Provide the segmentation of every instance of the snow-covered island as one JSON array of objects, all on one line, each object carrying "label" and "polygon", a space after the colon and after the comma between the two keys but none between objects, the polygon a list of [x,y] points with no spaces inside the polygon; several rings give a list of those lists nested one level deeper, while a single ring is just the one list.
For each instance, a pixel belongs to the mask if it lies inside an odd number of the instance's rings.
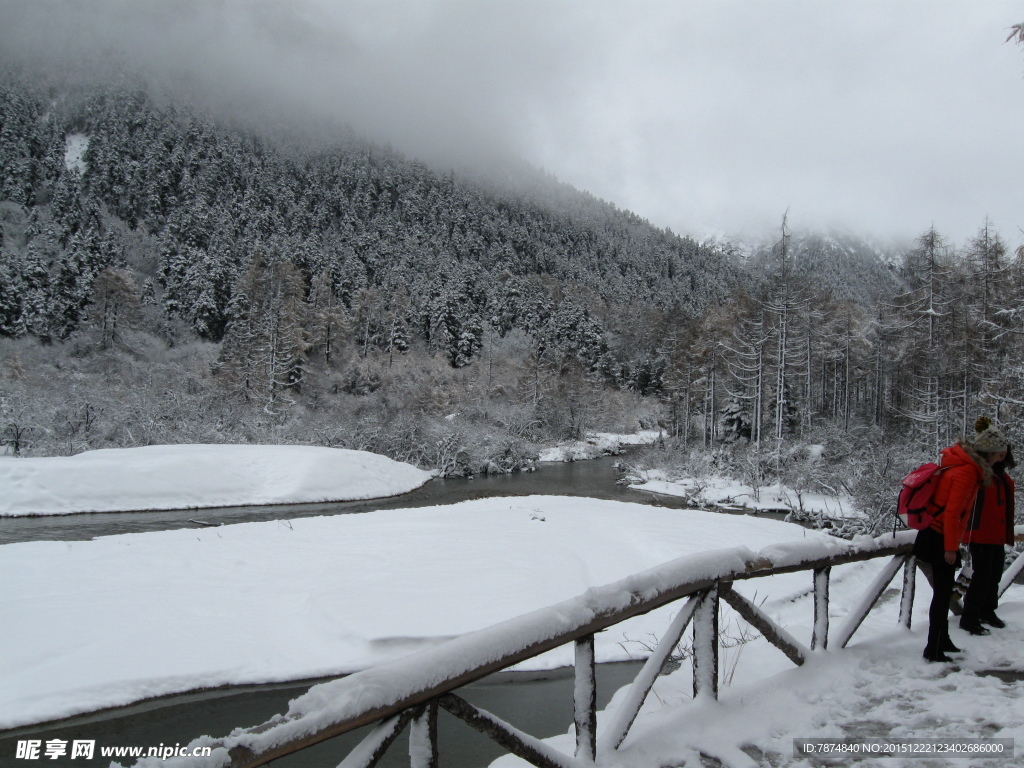
[{"label": "snow-covered island", "polygon": [[44,515],[95,512],[161,510],[362,500],[399,495],[420,487],[432,477],[429,472],[368,452],[309,446],[199,445],[158,445],[134,448],[93,450],[69,457],[8,459],[0,461],[0,516]]}]

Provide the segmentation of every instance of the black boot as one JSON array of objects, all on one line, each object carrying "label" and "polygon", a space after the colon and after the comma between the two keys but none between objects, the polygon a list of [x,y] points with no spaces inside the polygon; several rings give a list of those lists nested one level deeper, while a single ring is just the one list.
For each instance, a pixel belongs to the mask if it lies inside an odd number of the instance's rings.
[{"label": "black boot", "polygon": [[953,660],[942,651],[933,649],[931,646],[926,646],[923,654],[923,658],[931,662],[950,662]]},{"label": "black boot", "polygon": [[947,634],[944,638],[939,648],[941,652],[948,653],[962,653],[961,648],[955,646]]},{"label": "black boot", "polygon": [[980,623],[989,625],[995,628],[1000,629],[1005,628],[1006,624],[993,612],[983,615],[980,617]]},{"label": "black boot", "polygon": [[923,655],[926,660],[934,662],[947,662],[952,660],[944,654],[944,644],[947,637],[948,639],[948,625],[944,621],[942,625],[930,625],[928,633],[927,642]]},{"label": "black boot", "polygon": [[960,623],[960,628],[972,635],[979,636],[990,635],[990,630],[983,626],[980,621],[968,621],[966,622],[962,619]]}]

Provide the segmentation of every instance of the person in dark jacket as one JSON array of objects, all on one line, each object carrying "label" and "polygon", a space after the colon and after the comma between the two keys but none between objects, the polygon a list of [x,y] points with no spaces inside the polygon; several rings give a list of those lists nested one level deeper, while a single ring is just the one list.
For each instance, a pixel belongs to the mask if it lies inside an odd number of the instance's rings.
[{"label": "person in dark jacket", "polygon": [[1006,624],[994,613],[998,603],[998,588],[1005,562],[1004,545],[1013,544],[1015,512],[1015,482],[1005,471],[1014,467],[1015,463],[1009,443],[999,430],[987,418],[981,417],[975,425],[978,435],[974,443],[975,450],[985,458],[992,458],[993,479],[990,485],[980,491],[970,515],[964,541],[969,549],[973,571],[970,584],[964,597],[960,628],[974,635],[990,634],[985,624],[1002,629]]},{"label": "person in dark jacket", "polygon": [[946,653],[960,651],[949,638],[948,619],[949,607],[957,569],[961,562],[959,549],[967,527],[968,517],[980,489],[991,484],[992,471],[988,461],[979,454],[971,443],[962,440],[941,452],[940,466],[944,468],[933,498],[937,511],[929,527],[918,532],[912,552],[919,561],[930,566],[933,594],[929,610],[929,627],[927,643],[923,655],[929,661],[951,661]]}]

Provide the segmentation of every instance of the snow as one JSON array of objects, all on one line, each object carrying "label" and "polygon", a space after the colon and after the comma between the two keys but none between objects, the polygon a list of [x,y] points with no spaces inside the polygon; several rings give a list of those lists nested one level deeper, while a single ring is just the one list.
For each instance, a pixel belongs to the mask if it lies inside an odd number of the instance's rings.
[{"label": "snow", "polygon": [[89,145],[89,137],[84,134],[78,133],[67,135],[65,142],[65,149],[64,162],[67,170],[77,170],[80,174],[84,174],[87,168],[84,157]]},{"label": "snow", "polygon": [[[572,497],[530,497],[480,499],[455,505],[102,537],[90,541],[17,543],[0,547],[0,627],[0,729],[203,687],[312,678],[350,672],[434,646],[450,638],[547,607],[685,555],[741,545],[755,549],[805,536],[827,542],[827,537],[788,523]],[[603,662],[645,655],[639,641],[661,632],[670,620],[665,608],[598,634],[596,657]],[[531,660],[530,669],[572,665],[572,644]],[[727,560],[716,554],[694,557],[693,574],[716,571]],[[781,595],[798,591],[806,579],[799,574],[777,577]],[[561,621],[557,613],[542,620]]]},{"label": "snow", "polygon": [[[934,739],[945,738],[1017,738],[1024,730],[1024,703],[1019,695],[1020,683],[1003,684],[978,673],[990,670],[1024,676],[1018,652],[1024,618],[1019,587],[1000,611],[1014,624],[989,638],[974,638],[953,628],[953,639],[969,651],[959,666],[931,665],[920,658],[923,634],[894,626],[899,600],[888,599],[871,615],[851,649],[811,654],[799,671],[763,639],[728,644],[741,636],[733,613],[723,609],[721,630],[727,642],[721,649],[720,700],[692,699],[692,667],[686,662],[672,675],[660,678],[620,750],[599,754],[598,763],[619,768],[648,768],[652,765],[703,766],[699,753],[715,757],[727,766],[757,766],[752,754],[770,754],[772,765],[814,765],[803,759],[791,761],[794,738],[841,738],[845,736]],[[261,727],[236,731],[224,738],[199,738],[190,746],[217,746],[211,765],[237,744],[259,753],[394,700],[411,700],[413,694],[541,637],[552,637],[584,624],[613,606],[630,604],[630,594],[658,592],[658,585],[723,574],[764,556],[741,547],[677,559],[572,599],[460,636],[447,643],[311,689],[290,703],[288,711]],[[786,579],[803,573],[760,579],[761,609],[795,633],[804,634],[813,614],[813,599],[776,588]],[[834,567],[831,612],[840,618],[876,575],[880,562]],[[629,694],[623,688],[598,718],[598,734],[606,731]],[[565,735],[546,740],[544,747],[572,755],[575,739],[571,726]],[[819,539],[802,547],[804,556],[816,557],[847,545]],[[915,614],[917,626],[923,628],[929,595],[921,594]],[[511,768],[515,758],[505,756],[495,763],[496,768]],[[791,547],[775,546],[783,558],[793,554]],[[166,766],[188,766],[187,760],[171,760]],[[913,765],[919,763],[895,761],[872,765]],[[147,767],[159,764],[150,759],[139,764]]]},{"label": "snow", "polygon": [[[687,662],[674,674],[659,678],[651,695],[617,754],[599,753],[598,764],[627,768],[671,765],[692,768],[705,765],[700,754],[718,759],[727,768],[750,768],[768,764],[799,768],[826,764],[905,768],[925,764],[935,766],[981,765],[1004,766],[1015,763],[1005,757],[991,759],[935,758],[924,763],[919,756],[830,761],[794,756],[794,738],[967,739],[1014,739],[1018,751],[1024,736],[1024,685],[1019,681],[1024,671],[1018,648],[1024,639],[1024,589],[1015,586],[1000,611],[1009,626],[986,637],[971,637],[952,624],[952,640],[966,651],[958,664],[932,664],[921,659],[929,594],[926,586],[917,594],[914,632],[894,628],[898,599],[876,608],[848,650],[813,653],[805,666],[777,668],[778,652],[761,640],[746,645],[728,684],[720,688],[719,701],[693,700],[691,668]],[[625,687],[598,716],[599,733],[626,699]],[[569,733],[545,741],[551,746],[571,754],[575,738]],[[528,764],[506,755],[492,764],[494,768],[521,768]],[[1017,681],[1005,682],[989,672],[994,669]],[[772,673],[767,675],[757,668],[766,664]]]},{"label": "snow", "polygon": [[662,470],[640,470],[639,474],[641,482],[630,484],[630,488],[658,494],[685,498],[699,507],[724,506],[759,511],[778,510],[817,513],[831,519],[862,517],[863,513],[857,509],[852,498],[847,495],[837,496],[798,490],[779,484],[764,485],[758,489],[738,481],[718,476],[695,478],[671,478]]},{"label": "snow", "polygon": [[199,445],[166,445],[89,451],[71,457],[0,459],[0,516],[48,515],[93,512],[179,509],[357,500],[398,495],[416,489],[430,479],[431,474],[376,454],[339,449],[304,446]]},{"label": "snow", "polygon": [[634,434],[599,433],[588,433],[584,440],[567,442],[541,450],[538,460],[544,462],[561,462],[585,460],[621,452],[622,447],[653,444],[664,434],[657,430],[644,430]]},{"label": "snow", "polygon": [[[571,497],[530,496],[481,499],[453,505],[104,537],[88,541],[37,541],[0,546],[0,730],[169,694],[213,686],[305,679],[362,670],[359,674],[310,688],[261,739],[309,726],[308,713],[358,708],[518,649],[540,637],[556,637],[609,609],[659,594],[681,580],[707,579],[761,560],[792,566],[855,546],[869,549],[883,542],[861,536],[850,543],[775,520]],[[999,611],[1009,626],[986,637],[969,636],[951,622],[952,639],[966,651],[956,664],[931,664],[921,659],[930,593],[926,580],[918,579],[912,631],[897,625],[899,575],[844,649],[837,642],[843,625],[890,558],[834,566],[829,583],[831,644],[798,669],[722,604],[719,701],[692,698],[692,666],[688,661],[658,680],[618,752],[599,752],[598,763],[614,768],[648,768],[652,765],[700,766],[706,754],[730,768],[759,765],[811,766],[819,763],[793,754],[793,739],[871,736],[898,738],[1012,738],[1024,744],[1024,587],[1010,586]],[[288,477],[292,495],[321,482],[321,471],[299,475],[301,450],[258,447],[246,462],[229,462],[220,447],[191,446],[176,453],[196,456],[189,472],[178,470],[172,496],[210,507],[223,488],[239,482],[225,466],[255,466],[248,481]],[[810,645],[815,602],[811,572],[803,571],[735,582],[735,588],[801,645]],[[683,607],[683,600],[614,626],[594,636],[598,662],[646,657]],[[153,456],[175,454],[133,448],[95,465],[108,481],[117,466],[121,484],[97,483],[108,508],[131,509]],[[408,468],[354,452],[337,452],[333,471],[395,487]],[[66,458],[37,471],[34,481],[67,506],[90,476]],[[522,670],[571,665],[576,651],[571,642],[517,666]],[[623,688],[598,717],[599,738],[615,720],[631,695]],[[544,743],[571,755],[576,744],[571,722],[564,733]],[[899,757],[857,762],[894,768],[921,762]],[[986,765],[984,760],[952,759],[934,765]],[[1,469],[40,460],[5,459]],[[516,758],[506,755],[494,768],[512,768]],[[4,490],[19,488],[3,475]]]}]

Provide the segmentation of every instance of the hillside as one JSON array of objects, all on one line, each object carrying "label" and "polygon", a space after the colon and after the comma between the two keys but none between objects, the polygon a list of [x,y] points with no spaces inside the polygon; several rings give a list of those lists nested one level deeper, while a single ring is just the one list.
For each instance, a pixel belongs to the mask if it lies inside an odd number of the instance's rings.
[{"label": "hillside", "polygon": [[[144,85],[45,87],[8,74],[0,90],[0,347],[6,363],[5,438],[9,451],[24,455],[72,454],[88,448],[182,442],[297,442],[373,450],[446,472],[503,471],[527,464],[540,442],[579,437],[594,427],[624,432],[659,425],[683,445],[746,445],[780,455],[780,441],[808,439],[815,431],[861,427],[909,432],[922,449],[956,437],[974,410],[1012,405],[1016,383],[995,389],[980,363],[983,358],[1012,361],[1006,375],[1017,377],[1016,314],[1005,312],[1024,287],[1006,246],[987,225],[963,252],[950,248],[933,229],[905,254],[871,245],[853,235],[789,232],[750,247],[679,236],[523,165],[507,164],[489,176],[433,167],[342,131],[301,134],[227,121]],[[921,337],[928,316],[944,328],[940,336]]]}]

